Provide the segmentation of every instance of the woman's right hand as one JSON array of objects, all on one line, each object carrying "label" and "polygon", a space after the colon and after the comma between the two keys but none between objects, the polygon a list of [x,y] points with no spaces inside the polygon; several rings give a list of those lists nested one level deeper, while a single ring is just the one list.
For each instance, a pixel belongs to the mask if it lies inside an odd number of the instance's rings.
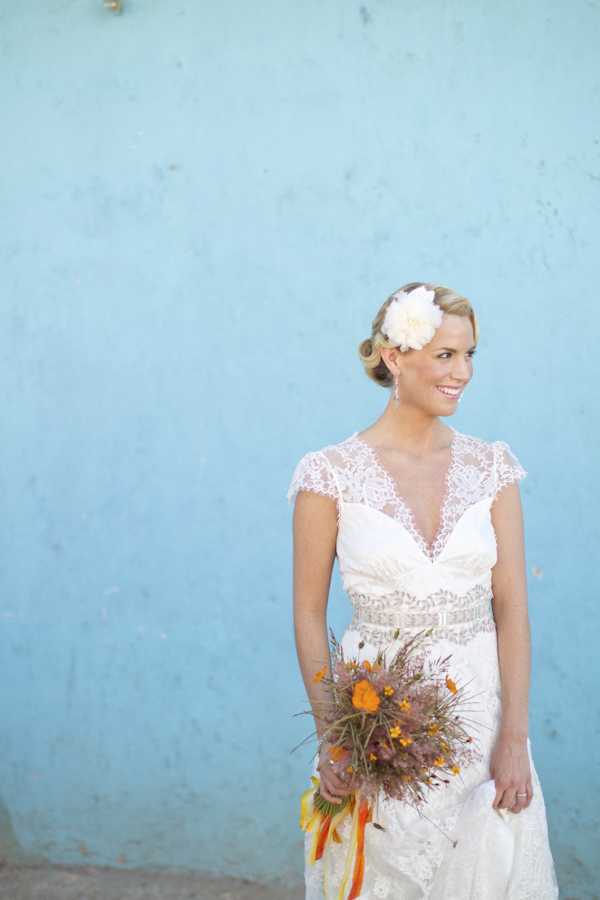
[{"label": "woman's right hand", "polygon": [[341,798],[350,795],[355,790],[351,779],[347,777],[341,777],[336,771],[336,765],[333,761],[329,752],[330,745],[326,742],[322,746],[319,753],[319,758],[318,769],[321,781],[320,788],[320,792],[324,799],[331,803],[338,804],[342,802]]}]

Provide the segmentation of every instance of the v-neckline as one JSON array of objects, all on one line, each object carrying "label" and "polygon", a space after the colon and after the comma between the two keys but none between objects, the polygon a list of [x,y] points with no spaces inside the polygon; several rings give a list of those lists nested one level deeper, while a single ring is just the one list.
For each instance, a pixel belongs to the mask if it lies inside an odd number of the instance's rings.
[{"label": "v-neckline", "polygon": [[382,463],[379,455],[375,448],[370,444],[356,431],[354,437],[370,454],[377,469],[381,472],[391,488],[397,503],[405,512],[417,537],[423,551],[430,560],[434,560],[441,551],[441,547],[436,554],[437,544],[444,531],[444,515],[448,503],[450,490],[450,481],[457,462],[457,455],[458,432],[450,426],[448,426],[452,432],[452,441],[450,447],[450,461],[444,476],[444,493],[438,516],[438,528],[430,545],[417,524],[416,518],[413,510],[401,494],[396,481],[392,476],[388,468]]}]

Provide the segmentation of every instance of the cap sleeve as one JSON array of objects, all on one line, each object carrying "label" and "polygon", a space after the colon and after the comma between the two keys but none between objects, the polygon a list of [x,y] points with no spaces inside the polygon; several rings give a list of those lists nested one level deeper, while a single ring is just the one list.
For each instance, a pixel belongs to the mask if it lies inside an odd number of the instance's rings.
[{"label": "cap sleeve", "polygon": [[287,496],[289,503],[293,504],[299,491],[311,491],[335,499],[339,513],[340,495],[333,468],[323,451],[309,453],[297,464]]},{"label": "cap sleeve", "polygon": [[516,457],[505,442],[501,441],[496,441],[494,445],[495,467],[495,496],[499,493],[505,485],[523,480],[528,473],[523,468]]}]

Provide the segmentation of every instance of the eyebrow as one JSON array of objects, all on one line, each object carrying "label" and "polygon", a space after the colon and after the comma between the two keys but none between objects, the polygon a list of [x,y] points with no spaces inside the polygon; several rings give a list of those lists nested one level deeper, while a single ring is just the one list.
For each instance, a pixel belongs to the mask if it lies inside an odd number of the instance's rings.
[{"label": "eyebrow", "polygon": [[[447,347],[440,347],[435,351],[445,350],[451,352],[459,352],[455,349],[457,348]],[[471,350],[475,350],[476,348],[476,344],[473,344],[469,349],[468,353]]]}]

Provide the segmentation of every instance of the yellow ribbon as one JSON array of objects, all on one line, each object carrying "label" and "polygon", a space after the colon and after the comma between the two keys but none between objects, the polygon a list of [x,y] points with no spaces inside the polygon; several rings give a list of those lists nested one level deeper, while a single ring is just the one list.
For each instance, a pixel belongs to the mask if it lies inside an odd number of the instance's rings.
[{"label": "yellow ribbon", "polygon": [[[348,900],[359,896],[362,885],[364,869],[364,832],[366,824],[371,821],[372,811],[367,801],[358,794],[350,795],[348,804],[332,817],[315,806],[315,798],[320,788],[320,779],[311,776],[312,786],[302,795],[300,828],[312,837],[307,857],[307,864],[314,865],[317,860],[324,857],[324,893],[327,900],[329,896],[327,885],[327,865],[330,842],[343,843],[337,832],[337,828],[347,814],[352,814],[352,819],[344,874],[334,900],[342,900],[351,871],[353,876]],[[357,843],[358,849],[354,859]]]}]

